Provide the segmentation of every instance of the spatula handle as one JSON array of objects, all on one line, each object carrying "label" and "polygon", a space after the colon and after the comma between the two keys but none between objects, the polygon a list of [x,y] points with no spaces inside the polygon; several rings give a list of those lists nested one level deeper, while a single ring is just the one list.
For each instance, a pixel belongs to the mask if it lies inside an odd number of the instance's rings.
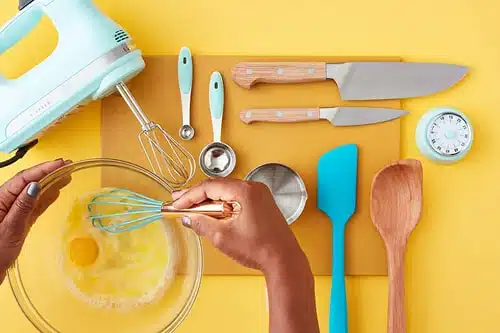
[{"label": "spatula handle", "polygon": [[326,63],[322,62],[244,62],[236,65],[232,71],[233,81],[244,88],[250,89],[252,85],[258,83],[302,83],[318,81],[322,81],[326,79]]},{"label": "spatula handle", "polygon": [[333,242],[332,283],[330,299],[330,308],[329,331],[331,333],[348,333],[347,307],[347,302],[345,282],[344,254],[345,232],[345,224],[333,224]]},{"label": "spatula handle", "polygon": [[245,123],[249,124],[253,122],[279,122],[284,123],[299,122],[314,121],[320,119],[320,108],[291,108],[289,109],[252,109],[244,110],[240,112],[240,119]]},{"label": "spatula handle", "polygon": [[406,318],[404,304],[405,295],[404,278],[404,247],[397,250],[392,250],[388,249],[389,282],[389,297],[388,320],[388,333],[406,333]]}]

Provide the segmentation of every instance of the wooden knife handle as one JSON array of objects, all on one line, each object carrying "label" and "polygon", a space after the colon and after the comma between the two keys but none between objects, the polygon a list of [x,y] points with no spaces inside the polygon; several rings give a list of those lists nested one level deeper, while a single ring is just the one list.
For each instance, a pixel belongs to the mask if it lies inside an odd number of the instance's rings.
[{"label": "wooden knife handle", "polygon": [[253,122],[259,121],[266,122],[279,122],[283,123],[302,122],[320,120],[320,108],[297,108],[295,109],[252,109],[244,110],[240,112],[240,119],[245,123],[249,124]]},{"label": "wooden knife handle", "polygon": [[317,81],[322,81],[326,79],[326,63],[322,62],[244,62],[236,65],[232,71],[233,81],[242,87],[249,89],[253,85],[260,82],[263,83],[301,83]]}]

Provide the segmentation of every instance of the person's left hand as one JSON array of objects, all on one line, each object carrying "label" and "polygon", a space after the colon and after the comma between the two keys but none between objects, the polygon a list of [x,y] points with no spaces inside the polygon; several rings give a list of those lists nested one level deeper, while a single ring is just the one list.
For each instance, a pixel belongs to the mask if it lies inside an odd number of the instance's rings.
[{"label": "person's left hand", "polygon": [[59,159],[54,161],[43,163],[21,172],[3,184],[0,188],[0,285],[5,278],[7,270],[14,262],[19,255],[25,239],[30,228],[38,216],[44,212],[57,198],[60,188],[67,184],[59,184],[54,191],[44,196],[43,200],[36,202],[41,190],[39,181],[50,173],[70,162]]}]

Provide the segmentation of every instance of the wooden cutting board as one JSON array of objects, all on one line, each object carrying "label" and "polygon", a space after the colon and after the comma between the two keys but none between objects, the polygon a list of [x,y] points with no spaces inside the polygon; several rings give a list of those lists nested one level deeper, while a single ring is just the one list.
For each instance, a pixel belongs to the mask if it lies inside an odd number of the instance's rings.
[{"label": "wooden cutting board", "polygon": [[[359,148],[359,167],[357,211],[348,224],[346,234],[346,275],[387,275],[384,244],[370,221],[369,200],[371,181],[376,172],[385,165],[400,158],[400,120],[375,125],[356,127],[334,127],[328,121],[294,124],[280,124],[258,123],[247,125],[240,121],[239,112],[246,108],[339,106],[337,105],[401,107],[400,101],[341,102],[336,86],[332,81],[303,84],[258,85],[250,90],[241,88],[231,81],[231,68],[240,61],[320,61],[333,62],[364,61],[400,61],[396,58],[294,57],[198,56],[193,58],[194,68],[194,80],[191,115],[191,124],[196,131],[193,141],[183,142],[177,134],[182,123],[180,97],[177,79],[177,56],[146,57],[146,70],[129,83],[129,87],[144,110],[152,120],[159,123],[198,159],[201,149],[212,140],[212,130],[208,104],[208,88],[211,72],[218,71],[223,74],[225,87],[225,103],[222,140],[234,148],[237,155],[237,165],[232,177],[243,178],[255,167],[266,162],[278,162],[288,165],[301,175],[306,185],[309,196],[304,213],[291,227],[308,257],[315,275],[331,275],[331,245],[332,227],[327,217],[316,208],[316,170],[318,158],[328,150],[347,143],[356,143]],[[114,95],[102,101],[102,156],[126,160],[145,166],[147,162],[137,140],[140,126],[120,96]],[[221,254],[208,243],[204,241],[204,273],[208,275],[256,275],[260,272],[244,268]],[[198,169],[193,184],[206,177]]]}]

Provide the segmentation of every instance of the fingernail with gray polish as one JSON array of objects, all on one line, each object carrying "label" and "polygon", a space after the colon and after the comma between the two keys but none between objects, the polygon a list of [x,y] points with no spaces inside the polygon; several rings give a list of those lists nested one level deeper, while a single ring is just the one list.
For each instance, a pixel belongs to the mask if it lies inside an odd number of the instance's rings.
[{"label": "fingernail with gray polish", "polygon": [[181,220],[182,223],[185,227],[190,228],[191,228],[192,224],[191,218],[188,216],[183,216]]},{"label": "fingernail with gray polish", "polygon": [[41,188],[40,184],[37,182],[33,182],[35,183],[32,183],[28,186],[27,193],[29,196],[34,198],[38,196],[40,192]]}]

